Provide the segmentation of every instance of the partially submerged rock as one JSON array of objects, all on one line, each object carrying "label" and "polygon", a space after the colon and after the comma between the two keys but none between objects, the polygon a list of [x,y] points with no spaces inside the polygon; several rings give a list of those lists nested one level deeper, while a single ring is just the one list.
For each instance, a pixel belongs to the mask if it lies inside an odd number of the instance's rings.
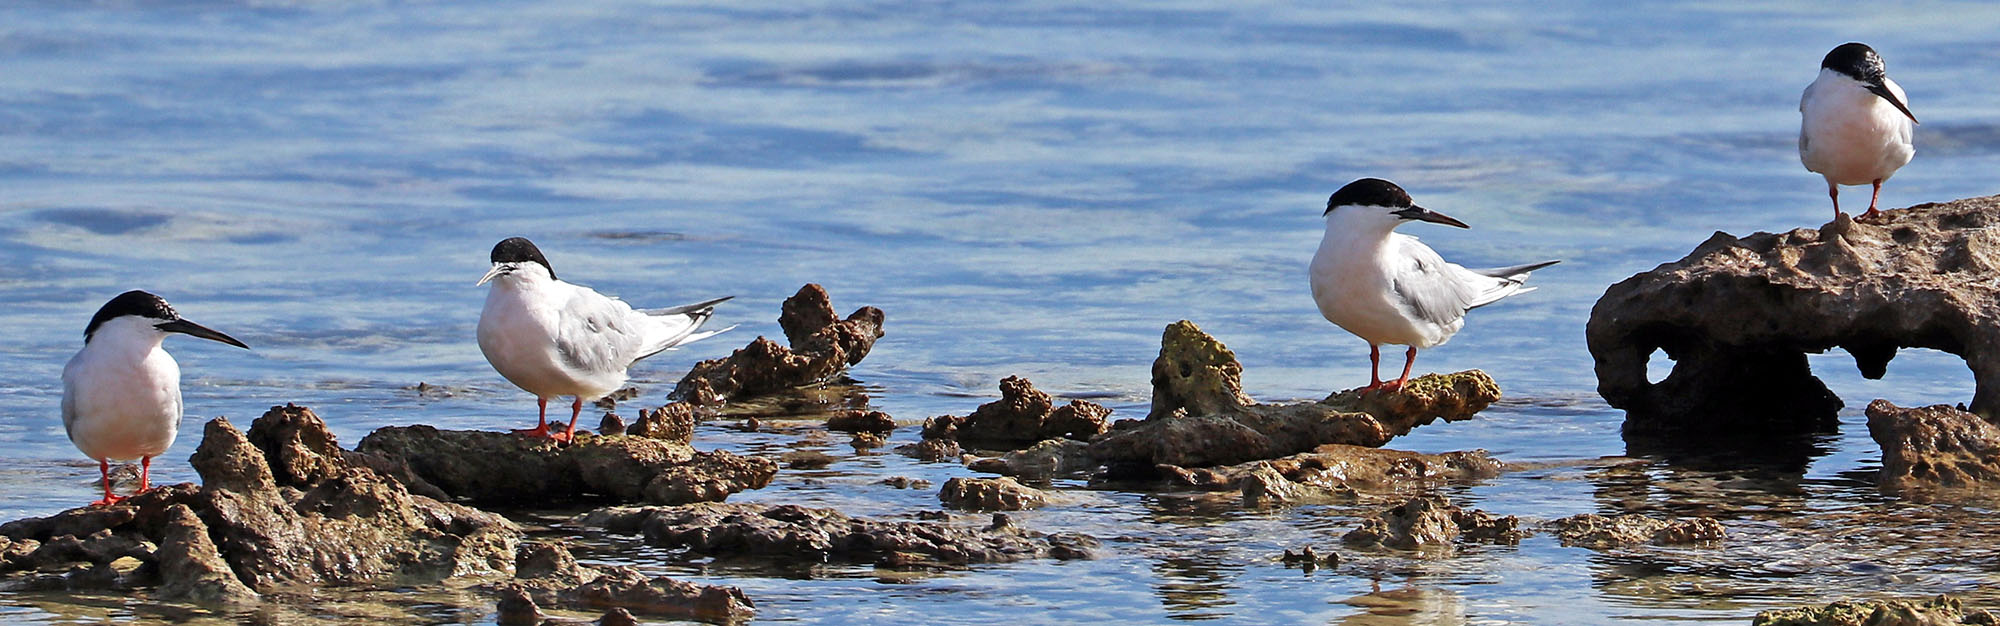
[{"label": "partially submerged rock", "polygon": [[1910,600],[1840,601],[1820,606],[1765,611],[1758,613],[1752,622],[1753,626],[1950,626],[1962,624],[2000,624],[2000,619],[1983,609],[1967,609],[1957,598],[1941,595],[1927,600]]},{"label": "partially submerged rock", "polygon": [[997,458],[983,458],[967,463],[971,470],[1020,477],[1045,478],[1092,470],[1099,465],[1090,457],[1088,443],[1071,439],[1051,439],[1042,441],[1023,449],[1010,451]]},{"label": "partially submerged rock", "polygon": [[516,614],[526,614],[540,604],[576,610],[609,610],[676,619],[689,619],[720,623],[735,623],[749,619],[755,612],[754,604],[739,588],[697,584],[664,577],[647,577],[632,567],[580,565],[561,544],[523,543],[516,560],[516,581],[497,586],[503,615],[511,604]]},{"label": "partially submerged rock", "polygon": [[672,402],[652,410],[640,409],[639,419],[625,430],[625,434],[686,444],[692,441],[695,426],[699,419],[697,407],[685,402]]},{"label": "partially submerged rock", "polygon": [[1240,365],[1228,348],[1186,320],[1169,325],[1163,337],[1161,352],[1153,367],[1154,396],[1151,412],[1142,423],[1116,429],[1091,441],[1090,453],[1100,461],[1145,466],[1164,464],[1185,467],[1224,465],[1306,452],[1330,443],[1378,447],[1418,426],[1440,419],[1451,421],[1467,420],[1501,396],[1493,379],[1478,370],[1446,375],[1427,375],[1408,382],[1400,391],[1361,393],[1350,391],[1336,393],[1321,401],[1281,405],[1255,403],[1241,392]]},{"label": "partially submerged rock", "polygon": [[880,411],[856,409],[848,409],[836,412],[826,420],[826,426],[829,430],[854,433],[888,433],[896,428],[895,420],[888,414]]},{"label": "partially submerged rock", "polygon": [[989,478],[977,478],[955,477],[947,481],[940,490],[939,497],[944,504],[957,508],[975,510],[1021,510],[1043,506],[1050,500],[1044,491],[1023,485],[1009,477]]},{"label": "partially submerged rock", "polygon": [[1519,529],[1519,520],[1513,516],[1495,516],[1482,511],[1457,507],[1442,495],[1429,494],[1417,497],[1365,519],[1360,526],[1342,537],[1347,544],[1363,547],[1384,547],[1404,549],[1437,548],[1450,549],[1459,539],[1485,541],[1510,542],[1517,541],[1527,534]]},{"label": "partially submerged rock", "polygon": [[2000,429],[1977,415],[1944,405],[1905,409],[1879,398],[1869,404],[1866,411],[1870,434],[1882,448],[1882,467],[1878,479],[1881,487],[1893,490],[1940,488],[1976,488],[1992,486],[2000,479]]},{"label": "partially submerged rock", "polygon": [[698,362],[677,385],[670,398],[700,406],[712,406],[734,399],[769,393],[828,381],[863,359],[883,332],[884,313],[877,308],[863,306],[843,320],[836,315],[824,287],[809,283],[782,304],[779,323],[791,347],[787,348],[760,336],[728,357]]},{"label": "partially submerged rock", "polygon": [[1670,545],[1717,542],[1725,538],[1726,532],[1722,524],[1714,519],[1700,517],[1663,520],[1632,514],[1610,517],[1592,514],[1580,514],[1551,522],[1562,545],[1598,549],[1637,545]]},{"label": "partially submerged rock", "polygon": [[[106,571],[121,559],[138,559],[156,568],[162,597],[212,605],[254,600],[256,593],[296,585],[365,583],[378,581],[421,582],[509,571],[520,530],[500,516],[410,493],[399,482],[353,462],[339,450],[323,421],[308,409],[289,405],[275,408],[255,421],[248,436],[222,418],[209,422],[191,462],[204,484],[161,487],[110,506],[80,508],[44,518],[29,518],[0,525],[9,545],[39,544],[28,556],[60,550]],[[23,563],[9,559],[0,572]]]},{"label": "partially submerged rock", "polygon": [[1011,375],[1000,382],[1001,398],[982,405],[965,417],[948,415],[931,418],[924,425],[923,438],[928,439],[952,439],[973,447],[993,449],[1013,449],[1052,439],[1089,440],[1107,430],[1110,409],[1084,400],[1073,400],[1064,406],[1056,406],[1050,395],[1037,389],[1025,378]]},{"label": "partially submerged rock", "polygon": [[[734,492],[765,487],[777,472],[777,463],[765,458],[738,456],[725,451],[699,452],[687,444],[684,438],[657,438],[638,436],[603,437],[580,433],[573,445],[557,446],[551,442],[491,431],[448,431],[424,425],[380,428],[361,440],[355,451],[372,465],[416,487],[484,504],[537,504],[596,499],[635,503],[675,504],[722,500]],[[646,430],[651,422],[675,422],[672,418],[659,418],[664,409],[648,413],[633,430]]]},{"label": "partially submerged rock", "polygon": [[592,511],[579,518],[579,523],[617,533],[640,533],[650,545],[686,550],[692,554],[728,558],[766,558],[805,563],[840,562],[895,565],[995,563],[1040,558],[1087,559],[1097,540],[1075,533],[1041,534],[1012,527],[985,529],[942,523],[883,521],[853,518],[834,510],[790,505],[769,506],[707,503],[674,507],[616,507]]},{"label": "partially submerged rock", "polygon": [[[1991,298],[1991,279],[2000,263],[2000,195],[1890,211],[1878,222],[1862,223],[1843,217],[1820,228],[1736,237],[1718,232],[1681,260],[1641,273],[1610,287],[1594,307],[1586,332],[1603,398],[1628,412],[1624,427],[1628,440],[1655,438],[1710,443],[1717,432],[1743,442],[1773,435],[1792,437],[1835,428],[1841,401],[1812,374],[1805,355],[1838,347],[1852,355],[1864,378],[1880,378],[1899,348],[1929,348],[1965,357],[1977,384],[1970,411],[1989,418],[2000,418],[2000,299]],[[1671,373],[1657,384],[1647,381],[1647,361],[1657,349],[1675,361]]]}]

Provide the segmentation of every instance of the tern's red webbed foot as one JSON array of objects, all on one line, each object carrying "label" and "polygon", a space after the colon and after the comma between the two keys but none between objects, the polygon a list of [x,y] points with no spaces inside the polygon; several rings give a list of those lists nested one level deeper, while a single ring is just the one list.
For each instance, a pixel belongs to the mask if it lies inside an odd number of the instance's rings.
[{"label": "tern's red webbed foot", "polygon": [[546,423],[532,429],[518,429],[510,431],[514,434],[533,439],[545,439],[561,444],[567,444],[574,441],[574,431],[552,431]]},{"label": "tern's red webbed foot", "polygon": [[93,502],[88,506],[106,506],[118,503],[128,498],[128,496],[119,496],[110,494],[106,494],[105,498]]}]

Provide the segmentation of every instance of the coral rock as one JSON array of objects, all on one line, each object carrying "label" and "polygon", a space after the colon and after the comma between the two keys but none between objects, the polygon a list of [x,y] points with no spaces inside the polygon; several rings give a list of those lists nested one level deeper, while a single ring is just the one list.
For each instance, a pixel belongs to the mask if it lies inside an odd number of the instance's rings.
[{"label": "coral rock", "polygon": [[1462,536],[1467,539],[1505,542],[1518,540],[1526,534],[1518,528],[1518,519],[1512,516],[1494,516],[1482,511],[1461,508],[1451,504],[1444,496],[1425,495],[1414,498],[1364,520],[1361,526],[1345,535],[1343,540],[1351,545],[1376,546],[1406,549],[1431,548],[1450,548]]},{"label": "coral rock", "polygon": [[698,362],[677,385],[670,398],[702,406],[714,405],[728,400],[779,391],[828,381],[863,359],[883,332],[884,313],[873,307],[861,307],[841,321],[834,313],[827,292],[817,284],[807,284],[782,304],[779,323],[792,347],[782,347],[762,336],[725,358]]},{"label": "coral rock", "polygon": [[1753,619],[1752,626],[1953,626],[1961,624],[1995,624],[2000,622],[1995,616],[1982,609],[1966,609],[1957,598],[1942,595],[1928,600],[1841,601],[1818,607],[1762,611]]},{"label": "coral rock", "polygon": [[1871,435],[1882,448],[1883,457],[1879,480],[1881,487],[1893,490],[1935,488],[1968,488],[1990,486],[2000,479],[2000,429],[1977,415],[1942,405],[1919,408],[1900,408],[1885,400],[1875,400],[1867,407],[1868,427]]},{"label": "coral rock", "polygon": [[1047,503],[1048,497],[1044,492],[1021,484],[1010,477],[988,478],[974,478],[956,477],[947,481],[940,490],[939,497],[946,505],[961,509],[982,510],[1021,510],[1040,507]]},{"label": "coral rock", "polygon": [[1633,514],[1610,517],[1591,514],[1581,514],[1558,520],[1552,523],[1557,529],[1557,536],[1564,545],[1599,549],[1643,544],[1668,545],[1722,541],[1727,533],[1721,523],[1710,518],[1696,518],[1661,520]]},{"label": "coral rock", "polygon": [[1074,439],[1049,439],[1020,450],[1010,451],[997,458],[978,459],[968,465],[972,470],[1021,477],[1045,478],[1089,470],[1098,466],[1095,460],[1090,457],[1088,444]]},{"label": "coral rock", "polygon": [[673,402],[651,411],[641,409],[638,421],[626,429],[626,434],[686,444],[691,443],[698,417],[696,409],[692,404],[685,402]]},{"label": "coral rock", "polygon": [[953,439],[977,447],[1003,449],[1017,448],[1050,439],[1088,440],[1107,431],[1110,409],[1087,401],[1074,400],[1060,407],[1055,406],[1051,395],[1036,389],[1026,378],[1011,376],[1000,381],[1001,399],[982,405],[966,417],[942,416],[927,420],[924,431],[925,439]]},{"label": "coral rock", "polygon": [[593,511],[579,518],[579,524],[619,533],[641,533],[650,545],[687,550],[694,554],[734,558],[768,558],[801,562],[842,562],[905,565],[1009,562],[1036,558],[1087,559],[1097,540],[1074,533],[1042,534],[1010,528],[1004,532],[940,523],[885,521],[852,518],[835,510],[786,505],[770,506],[705,503],[675,507],[617,507]]},{"label": "coral rock", "polygon": [[826,427],[830,430],[854,433],[885,433],[893,431],[896,427],[895,420],[889,415],[880,411],[870,411],[855,409],[838,411],[826,420]]}]

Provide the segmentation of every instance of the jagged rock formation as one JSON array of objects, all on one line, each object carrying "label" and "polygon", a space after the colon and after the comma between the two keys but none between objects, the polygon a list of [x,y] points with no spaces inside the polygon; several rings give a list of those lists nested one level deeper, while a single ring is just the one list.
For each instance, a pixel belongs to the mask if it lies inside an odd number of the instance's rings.
[{"label": "jagged rock formation", "polygon": [[1562,545],[1597,549],[1644,544],[1657,545],[1671,545],[1722,541],[1727,534],[1720,522],[1707,518],[1690,518],[1663,520],[1632,514],[1610,517],[1592,514],[1580,514],[1551,522]]},{"label": "jagged rock formation", "polygon": [[[1878,223],[1862,223],[1843,217],[1822,227],[1738,238],[1718,232],[1683,259],[1634,276],[1609,288],[1593,309],[1587,333],[1602,396],[1613,406],[1627,410],[1627,440],[1654,438],[1701,440],[1722,432],[1741,442],[1768,435],[1791,436],[1834,428],[1841,401],[1812,374],[1804,355],[1838,347],[1851,354],[1864,377],[1880,378],[1899,348],[1930,348],[1964,357],[1978,384],[1970,410],[1988,418],[2000,418],[2000,299],[1992,298],[1991,278],[2000,266],[2000,195],[1892,210]],[[1647,361],[1657,348],[1675,361],[1671,374],[1657,384],[1647,381]]]},{"label": "jagged rock formation", "polygon": [[1949,626],[1961,624],[2000,624],[2000,618],[1983,609],[1967,609],[1957,598],[1941,595],[1927,600],[1840,601],[1821,606],[1762,611],[1753,619],[1752,626]]},{"label": "jagged rock formation", "polygon": [[1038,558],[1087,559],[1098,541],[1076,533],[1040,534],[1001,524],[985,529],[942,523],[884,521],[853,518],[834,510],[789,505],[769,506],[706,503],[674,507],[614,507],[593,511],[578,518],[580,525],[602,528],[615,533],[641,533],[648,544],[724,558],[771,558],[797,562],[848,562],[900,566],[929,564],[942,565],[1007,562]]},{"label": "jagged rock formation", "polygon": [[1046,492],[1023,485],[1009,477],[989,478],[955,477],[947,481],[940,490],[939,497],[944,504],[956,508],[972,510],[1023,510],[1043,506],[1050,500]]},{"label": "jagged rock formation", "polygon": [[1346,544],[1363,547],[1384,547],[1404,549],[1435,548],[1449,549],[1462,538],[1466,540],[1509,542],[1517,541],[1528,533],[1519,530],[1519,520],[1513,516],[1495,516],[1480,510],[1459,508],[1442,495],[1429,494],[1419,496],[1363,520],[1360,526],[1343,537]]},{"label": "jagged rock formation", "polygon": [[[360,459],[419,490],[481,503],[539,505],[576,500],[605,499],[630,503],[677,504],[722,500],[734,492],[765,487],[779,469],[772,459],[739,456],[724,451],[700,452],[688,445],[684,436],[671,439],[636,436],[601,437],[580,432],[574,444],[565,446],[502,432],[476,431],[447,431],[423,425],[380,428],[362,440],[354,452]],[[634,430],[648,431],[656,423],[673,423],[672,419],[652,419],[671,412],[665,409],[649,413]]]},{"label": "jagged rock formation", "polygon": [[843,320],[837,316],[823,287],[809,283],[782,304],[779,323],[791,347],[787,348],[760,336],[728,357],[698,362],[678,384],[669,398],[701,406],[718,405],[728,400],[769,393],[828,381],[863,359],[883,332],[884,312],[874,307],[860,307]]},{"label": "jagged rock formation", "polygon": [[1882,468],[1878,480],[1882,488],[1900,491],[1939,488],[1977,488],[1993,486],[2000,478],[2000,429],[1977,415],[1944,405],[1916,408],[1902,408],[1880,399],[1870,403],[1866,410],[1870,434],[1883,450]]},{"label": "jagged rock formation", "polygon": [[1054,439],[1089,440],[1107,430],[1110,409],[1085,400],[1074,400],[1058,408],[1050,395],[1037,389],[1025,378],[1010,376],[1000,382],[1001,398],[980,406],[970,415],[963,417],[948,415],[930,418],[924,425],[923,438],[927,440],[953,440],[972,447],[992,449],[1015,449]]},{"label": "jagged rock formation", "polygon": [[1418,377],[1396,392],[1338,392],[1321,401],[1281,405],[1255,403],[1241,391],[1241,366],[1228,348],[1184,319],[1165,328],[1160,355],[1153,365],[1153,404],[1145,421],[1116,423],[1110,432],[1091,440],[1090,453],[1101,462],[1149,467],[1162,464],[1186,467],[1223,465],[1306,452],[1327,444],[1380,446],[1418,426],[1440,419],[1453,422],[1471,418],[1501,396],[1497,385],[1481,371]]}]

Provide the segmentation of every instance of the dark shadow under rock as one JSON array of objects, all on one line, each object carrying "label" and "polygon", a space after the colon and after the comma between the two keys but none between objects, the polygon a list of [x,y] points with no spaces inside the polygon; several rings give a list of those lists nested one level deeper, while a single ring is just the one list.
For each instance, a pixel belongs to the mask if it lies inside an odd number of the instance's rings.
[{"label": "dark shadow under rock", "polygon": [[2000,624],[2000,618],[1983,609],[1968,609],[1955,597],[1942,595],[1926,600],[1897,600],[1839,601],[1827,605],[1763,611],[1755,616],[1752,626],[1941,626],[1963,624]]},{"label": "dark shadow under rock", "polygon": [[1696,543],[1720,542],[1727,536],[1722,523],[1712,519],[1699,517],[1664,520],[1633,514],[1610,517],[1591,514],[1580,514],[1551,522],[1562,545],[1598,549],[1637,545],[1674,545]]},{"label": "dark shadow under rock", "polygon": [[1915,408],[1903,408],[1879,399],[1870,403],[1866,410],[1870,434],[1882,448],[1882,467],[1878,480],[1881,487],[1891,491],[1918,492],[1939,488],[1977,490],[1995,486],[2000,479],[2000,429],[1977,415],[1944,405]]},{"label": "dark shadow under rock", "polygon": [[782,304],[779,322],[791,347],[785,348],[761,336],[728,357],[698,362],[678,384],[669,398],[701,406],[713,406],[732,400],[826,382],[862,360],[883,333],[884,312],[876,308],[863,306],[842,320],[835,314],[826,291],[817,284],[807,284]]},{"label": "dark shadow under rock", "polygon": [[640,533],[650,545],[686,550],[692,554],[728,559],[771,559],[799,563],[847,562],[897,566],[944,565],[1007,562],[1041,558],[1075,559],[1088,558],[1098,542],[1089,536],[1073,533],[1043,534],[1011,527],[985,529],[941,523],[872,520],[853,518],[834,510],[788,505],[763,505],[707,503],[674,507],[616,507],[596,510],[579,517],[579,524],[618,533]]},{"label": "dark shadow under rock", "polygon": [[1413,498],[1401,504],[1364,519],[1360,526],[1343,537],[1345,543],[1359,547],[1383,547],[1403,549],[1438,549],[1449,550],[1460,540],[1512,543],[1529,534],[1519,529],[1519,520],[1513,516],[1495,516],[1480,510],[1459,508],[1442,495],[1428,494]]},{"label": "dark shadow under rock", "polygon": [[[160,597],[209,604],[226,604],[254,599],[255,593],[296,585],[367,583],[392,580],[402,583],[435,582],[459,576],[499,573],[510,571],[519,529],[500,516],[410,493],[399,482],[352,463],[337,446],[322,420],[307,409],[289,405],[275,408],[255,421],[248,436],[223,419],[210,421],[190,462],[204,482],[160,487],[110,506],[78,508],[49,517],[18,520],[0,526],[10,544],[40,543],[36,551],[75,545],[73,555],[102,567],[127,558],[138,558],[159,571]],[[160,546],[149,553],[136,548],[148,545]]]},{"label": "dark shadow under rock", "polygon": [[634,436],[602,437],[580,432],[574,444],[566,446],[501,432],[477,431],[449,431],[420,426],[380,428],[360,441],[355,453],[377,468],[414,485],[478,503],[546,505],[559,502],[600,499],[632,503],[675,504],[722,500],[732,493],[766,486],[777,471],[777,463],[765,458],[738,456],[725,451],[699,452],[681,440]]},{"label": "dark shadow under rock", "polygon": [[1184,467],[1224,465],[1306,452],[1330,443],[1374,447],[1438,419],[1453,421],[1470,419],[1500,397],[1500,390],[1491,378],[1478,370],[1445,375],[1430,374],[1410,381],[1399,391],[1361,393],[1346,390],[1320,401],[1280,405],[1254,403],[1241,391],[1240,366],[1230,349],[1185,320],[1167,326],[1160,354],[1153,367],[1154,394],[1151,412],[1145,420],[1107,433],[1091,441],[1090,454],[1103,463],[1148,466],[1163,464]]},{"label": "dark shadow under rock", "polygon": [[1074,400],[1062,406],[1055,406],[1052,396],[1037,389],[1025,378],[1010,376],[1000,382],[1001,398],[982,405],[965,417],[947,415],[927,419],[923,433],[924,439],[953,439],[973,448],[996,449],[1014,449],[1053,439],[1089,440],[1107,430],[1110,409],[1084,400]]},{"label": "dark shadow under rock", "polygon": [[[1601,394],[1612,406],[1628,411],[1623,430],[1630,445],[1658,438],[1710,446],[1725,440],[1751,452],[1766,449],[1766,439],[1797,438],[1834,429],[1842,402],[1811,373],[1805,355],[1840,347],[1851,355],[1865,378],[1880,378],[1899,348],[1929,348],[1965,357],[1977,385],[1970,410],[1990,418],[2000,417],[2000,301],[1990,297],[1990,279],[2000,265],[2000,195],[1894,210],[1867,224],[1842,217],[1817,229],[1799,229],[1780,234],[1760,233],[1740,238],[1718,232],[1684,257],[1611,286],[1594,306],[1586,331]],[[1648,382],[1648,362],[1657,349],[1675,361],[1671,373],[1658,383]]]}]

